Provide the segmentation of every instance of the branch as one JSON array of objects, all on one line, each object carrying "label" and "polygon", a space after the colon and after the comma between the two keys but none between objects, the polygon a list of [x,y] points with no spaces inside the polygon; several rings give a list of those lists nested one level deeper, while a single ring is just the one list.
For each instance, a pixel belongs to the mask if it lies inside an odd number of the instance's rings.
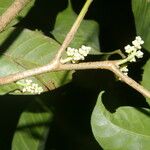
[{"label": "branch", "polygon": [[103,61],[99,62],[91,62],[75,64],[58,64],[54,62],[51,62],[50,64],[40,67],[39,67],[32,69],[21,72],[20,72],[3,77],[0,77],[0,85],[11,83],[21,79],[26,78],[30,76],[38,75],[43,73],[55,71],[73,70],[77,70],[90,69],[109,69],[111,64],[110,61]]},{"label": "branch", "polygon": [[24,7],[29,1],[30,3],[30,0],[15,0],[12,4],[0,17],[0,32],[4,30],[4,29],[17,15]]},{"label": "branch", "polygon": [[111,71],[115,73],[120,79],[133,88],[139,92],[144,96],[150,98],[150,91],[149,91],[142,86],[138,83],[129,77],[123,74],[118,68],[117,61],[99,61],[97,62],[88,62],[76,64],[59,64],[53,63],[40,67],[17,73],[3,77],[0,78],[0,85],[4,84],[11,83],[18,80],[31,76],[37,75],[48,72],[72,70],[78,70],[95,69],[106,69]]},{"label": "branch", "polygon": [[150,91],[146,89],[134,80],[128,76],[123,74],[120,70],[118,66],[118,61],[101,61],[99,62],[91,62],[75,64],[64,64],[63,66],[63,64],[59,66],[60,67],[55,70],[77,70],[94,69],[106,69],[111,71],[123,81],[130,86],[139,92],[144,96],[150,98]]},{"label": "branch", "polygon": [[93,0],[87,0],[82,9],[80,13],[77,18],[72,27],[68,33],[65,39],[58,52],[56,55],[55,59],[56,61],[60,61],[60,59],[62,55],[62,54],[69,45],[72,40],[74,37],[74,36],[78,29],[81,23],[81,22],[83,19],[88,10],[89,7]]},{"label": "branch", "polygon": [[144,96],[150,98],[150,91],[145,88],[138,83],[134,80],[128,76],[123,74],[118,68],[117,66],[117,62],[116,65],[112,65],[110,70],[116,74],[116,76],[117,76],[123,81],[130,86],[136,90]]}]

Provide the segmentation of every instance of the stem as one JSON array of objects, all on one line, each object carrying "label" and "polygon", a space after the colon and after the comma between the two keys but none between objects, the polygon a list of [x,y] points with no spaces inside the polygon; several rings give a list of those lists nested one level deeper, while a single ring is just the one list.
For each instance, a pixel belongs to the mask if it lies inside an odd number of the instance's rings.
[{"label": "stem", "polygon": [[68,62],[71,62],[72,61],[72,57],[67,57],[66,59],[62,59],[61,57],[60,62],[60,63],[64,64]]},{"label": "stem", "polygon": [[59,61],[62,55],[62,54],[69,45],[72,40],[74,37],[74,36],[78,29],[81,23],[81,22],[83,19],[88,10],[89,7],[92,2],[92,0],[87,0],[82,9],[75,22],[70,30],[67,35],[57,54],[56,55],[55,60],[58,61]]},{"label": "stem", "polygon": [[134,80],[131,78],[123,74],[116,66],[112,66],[111,72],[112,71],[123,81],[130,86],[136,90],[144,96],[150,98],[150,91],[146,89]]},{"label": "stem", "polygon": [[118,61],[117,65],[121,65],[126,63],[133,59],[135,56],[137,51],[135,49],[135,51],[128,55],[128,57],[124,59]]},{"label": "stem", "polygon": [[32,76],[41,74],[47,72],[55,70],[57,67],[59,65],[54,62],[50,62],[52,63],[45,65],[41,67],[36,67],[38,68],[31,69],[21,72],[20,72],[13,74],[3,77],[0,77],[0,85],[7,84],[21,79]]},{"label": "stem", "polygon": [[69,70],[78,70],[95,69],[106,69],[111,71],[115,73],[120,79],[133,88],[139,92],[144,96],[150,98],[150,91],[149,91],[142,86],[138,83],[129,77],[125,75],[119,70],[117,65],[117,61],[100,61],[96,62],[88,62],[76,64],[64,64],[58,63],[60,64],[52,63],[45,66],[40,67],[33,69],[32,69],[22,72],[17,73],[3,77],[0,78],[0,85],[10,83],[27,77],[37,75],[48,72],[64,71]]},{"label": "stem", "polygon": [[0,32],[4,30],[4,29],[17,15],[24,7],[29,1],[30,3],[30,0],[15,0],[12,4],[0,17]]}]

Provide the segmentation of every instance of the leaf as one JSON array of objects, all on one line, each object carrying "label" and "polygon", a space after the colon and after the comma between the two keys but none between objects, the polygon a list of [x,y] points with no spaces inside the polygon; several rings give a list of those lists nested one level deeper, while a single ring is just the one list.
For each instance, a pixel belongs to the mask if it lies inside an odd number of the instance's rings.
[{"label": "leaf", "polygon": [[[150,91],[150,77],[149,79],[150,75],[150,60],[148,60],[146,64],[145,64],[143,68],[144,70],[142,77],[142,81],[141,84]],[[146,98],[148,104],[150,105],[150,98]]]},{"label": "leaf", "polygon": [[[83,20],[73,40],[70,45],[71,47],[78,48],[82,45],[92,46],[91,54],[100,54],[99,37],[98,39],[99,33],[99,27],[97,23],[95,21]],[[52,33],[57,40],[61,43],[63,42],[67,34],[75,21],[77,17],[77,15],[73,10],[70,2],[69,0],[69,4],[67,8],[62,12],[58,14],[56,20],[54,29],[52,32]]]},{"label": "leaf", "polygon": [[[9,27],[14,25],[18,23],[20,20],[21,19],[26,16],[30,9],[31,9],[35,2],[35,0],[30,0],[30,1],[20,12],[17,17],[14,18],[8,26],[9,26]],[[15,0],[0,0],[0,15],[2,15],[7,9],[14,1]]]},{"label": "leaf", "polygon": [[[150,39],[150,1],[148,0],[132,0],[132,7],[135,20],[135,23],[138,36],[139,35],[144,39],[144,43],[143,47],[148,51],[150,52],[150,41],[149,43]],[[150,66],[150,62],[148,61],[146,65],[143,68],[144,70],[142,82],[141,82],[144,87],[150,90],[150,82],[149,78],[150,72],[149,68]],[[146,98],[147,101],[150,105],[150,99]]]},{"label": "leaf", "polygon": [[150,39],[150,1],[148,0],[132,0],[132,8],[134,16],[135,22],[137,33],[137,35],[139,35],[143,38],[145,43],[144,44],[144,48],[148,50],[150,53],[150,41],[149,43]]},{"label": "leaf", "polygon": [[[0,46],[1,51],[0,64],[0,76],[4,76],[18,72],[44,65],[50,62],[58,50],[60,46],[56,41],[43,35],[38,32],[32,31],[26,29],[22,30],[12,29],[10,29],[3,32],[0,35],[1,48]],[[57,72],[47,73],[30,78],[31,79],[40,86],[42,86],[44,90],[45,91],[54,89],[70,81],[72,77],[71,76],[71,72],[67,72],[63,71],[61,72]],[[0,89],[0,95],[5,94],[12,91],[14,95],[15,93],[13,91],[19,88],[16,83],[6,85],[2,86],[1,84]],[[16,93],[19,94],[23,94],[21,93]]]},{"label": "leaf", "polygon": [[12,4],[13,0],[1,0],[0,3],[0,15],[2,15],[11,4]]},{"label": "leaf", "polygon": [[32,102],[30,106],[30,111],[28,110],[24,111],[21,116],[15,133],[14,136],[12,144],[12,150],[31,150],[44,149],[45,141],[46,140],[49,129],[50,121],[51,123],[53,115],[51,111],[42,101],[39,97],[36,97],[36,98],[33,104]]},{"label": "leaf", "polygon": [[105,107],[103,103],[103,97],[102,92],[99,96],[95,107],[92,114],[91,120],[92,130],[95,137],[98,142],[103,148],[103,149],[110,150],[136,150],[136,149],[140,150],[144,150],[149,149],[150,145],[150,117],[150,110],[148,109],[140,108],[128,107],[130,106],[125,107],[121,107],[117,109],[115,113],[110,113]]}]

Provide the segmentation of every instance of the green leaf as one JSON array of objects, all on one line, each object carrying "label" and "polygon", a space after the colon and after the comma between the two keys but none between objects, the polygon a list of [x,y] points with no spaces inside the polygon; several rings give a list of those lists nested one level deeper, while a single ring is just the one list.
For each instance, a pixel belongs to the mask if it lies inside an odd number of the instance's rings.
[{"label": "green leaf", "polygon": [[136,150],[136,149],[140,150],[144,150],[149,149],[150,145],[150,117],[150,111],[149,109],[139,108],[135,108],[127,106],[128,107],[119,107],[116,111],[115,113],[110,113],[105,107],[103,103],[103,97],[102,93],[101,93],[98,98],[97,102],[92,114],[91,120],[92,130],[95,137],[98,142],[104,149],[109,150]]},{"label": "green leaf", "polygon": [[13,0],[1,0],[0,3],[0,15],[2,15],[6,10],[13,2]]},{"label": "green leaf", "polygon": [[18,125],[15,132],[12,144],[12,150],[33,150],[44,149],[45,141],[47,137],[50,123],[52,120],[53,115],[51,111],[42,101],[39,97],[36,97],[34,103],[31,103],[30,108],[30,110],[27,110],[22,113],[20,117]]},{"label": "green leaf", "polygon": [[[9,26],[9,27],[14,25],[18,23],[20,20],[21,19],[26,16],[30,9],[31,9],[35,2],[35,0],[30,0],[30,1],[20,12],[17,16],[17,17],[14,18],[8,26]],[[2,15],[7,9],[14,1],[15,0],[0,0],[0,15]]]},{"label": "green leaf", "polygon": [[[95,21],[83,20],[73,40],[70,45],[71,47],[78,48],[82,45],[92,46],[91,54],[100,54],[99,37],[98,39],[99,33],[99,27],[97,23]],[[67,34],[71,28],[77,17],[77,15],[73,10],[70,2],[69,0],[69,4],[67,8],[62,12],[57,15],[55,26],[53,31],[52,32],[52,33],[57,40],[61,43],[63,42]]]},{"label": "green leaf", "polygon": [[[51,61],[58,50],[60,46],[56,41],[43,35],[38,32],[32,31],[26,29],[22,30],[12,29],[10,29],[3,32],[0,35],[1,52],[0,63],[0,76],[4,76],[29,69],[47,64]],[[61,72],[57,72],[47,73],[30,78],[31,79],[40,86],[42,86],[44,90],[45,91],[54,89],[70,81],[72,77],[71,72],[67,72],[63,71]],[[13,91],[19,88],[16,83],[0,86],[0,95],[5,94],[12,91],[14,95],[15,93]],[[19,94],[23,94],[21,93],[16,93]]]},{"label": "green leaf", "polygon": [[[149,79],[150,75],[150,60],[148,60],[146,64],[145,64],[143,68],[144,70],[142,77],[142,81],[141,84],[150,91],[150,77]],[[150,105],[150,98],[146,98],[148,104]]]},{"label": "green leaf", "polygon": [[149,43],[150,39],[150,1],[148,0],[132,0],[132,7],[135,20],[136,29],[137,31],[137,35],[139,35],[143,38],[145,43],[143,44],[145,45],[143,45],[145,49],[147,49],[150,53],[150,41]]}]

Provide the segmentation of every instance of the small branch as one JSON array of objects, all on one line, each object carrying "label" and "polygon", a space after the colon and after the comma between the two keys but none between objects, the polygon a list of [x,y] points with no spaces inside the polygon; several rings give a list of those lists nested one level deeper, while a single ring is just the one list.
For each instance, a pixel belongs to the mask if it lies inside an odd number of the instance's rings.
[{"label": "small branch", "polygon": [[0,85],[11,83],[21,79],[26,78],[30,76],[38,75],[43,73],[55,71],[73,70],[92,69],[105,69],[109,68],[110,63],[109,61],[105,61],[103,62],[90,62],[86,63],[72,64],[63,64],[51,63],[47,65],[40,67],[36,68],[21,72],[9,75],[4,77],[0,77]]},{"label": "small branch", "polygon": [[[117,50],[115,50],[111,52],[101,52],[101,54],[105,56],[106,54],[106,60],[108,60],[112,55],[116,54],[120,55],[121,58],[124,59],[126,58],[125,54],[119,49]],[[108,55],[108,56],[107,57],[107,55]],[[118,63],[119,63],[119,62],[118,61]]]},{"label": "small branch", "polygon": [[117,62],[115,61],[98,61],[96,62],[87,62],[75,64],[70,64],[72,63],[68,64],[59,64],[58,68],[56,69],[57,71],[68,70],[81,70],[94,69],[92,70],[97,69],[105,69],[110,70],[111,66],[115,64]]},{"label": "small branch", "polygon": [[139,92],[144,96],[150,98],[150,91],[146,89],[138,83],[128,76],[124,75],[118,68],[117,61],[102,61],[98,62],[90,62],[86,63],[72,64],[68,64],[60,65],[58,69],[56,70],[77,70],[94,69],[106,69],[111,71],[115,74],[124,82]]},{"label": "small branch", "polygon": [[126,63],[129,62],[130,62],[130,60],[134,58],[136,54],[136,52],[135,50],[132,54],[128,55],[129,56],[123,59],[119,60],[118,61],[117,65],[121,65]]},{"label": "small branch", "polygon": [[3,77],[0,78],[0,85],[10,83],[27,77],[37,75],[48,72],[72,70],[78,70],[95,69],[106,69],[111,71],[115,73],[120,79],[133,88],[139,92],[144,96],[150,98],[150,91],[149,91],[142,86],[138,83],[129,77],[125,75],[119,70],[117,65],[117,61],[101,61],[99,62],[88,62],[76,64],[60,64],[52,63],[42,67],[40,67],[33,69],[22,72],[17,73]]},{"label": "small branch", "polygon": [[117,54],[121,56],[121,57],[125,59],[126,57],[124,53],[119,49],[120,50],[116,50],[110,53],[115,54]]},{"label": "small branch", "polygon": [[13,20],[24,7],[29,1],[30,3],[30,0],[15,0],[12,4],[0,17],[0,32],[3,31],[6,26]]},{"label": "small branch", "polygon": [[41,74],[47,72],[54,71],[57,67],[58,66],[57,63],[53,62],[55,63],[51,62],[50,64],[45,65],[41,67],[36,67],[38,68],[31,69],[21,72],[20,72],[13,74],[3,77],[0,77],[0,85],[2,85],[14,82],[18,80],[32,76]]},{"label": "small branch", "polygon": [[112,65],[110,70],[116,74],[121,80],[136,90],[144,96],[150,98],[150,91],[145,88],[138,83],[134,80],[128,76],[124,75],[118,68],[116,65]]},{"label": "small branch", "polygon": [[83,19],[88,10],[89,7],[92,2],[92,0],[87,0],[82,9],[80,13],[77,18],[72,27],[68,33],[65,39],[58,52],[56,55],[55,60],[58,61],[59,61],[62,55],[62,54],[69,45],[72,40],[74,37],[74,36],[78,29],[81,23],[81,22]]}]

